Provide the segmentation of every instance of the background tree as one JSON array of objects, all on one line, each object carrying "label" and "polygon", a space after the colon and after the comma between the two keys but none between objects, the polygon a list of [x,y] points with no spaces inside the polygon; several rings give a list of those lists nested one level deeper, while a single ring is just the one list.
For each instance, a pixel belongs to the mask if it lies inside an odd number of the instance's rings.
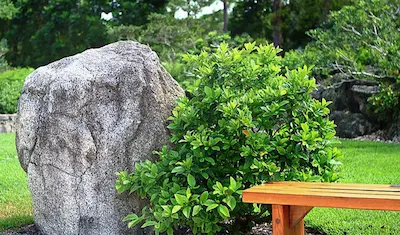
[{"label": "background tree", "polygon": [[228,31],[228,11],[229,5],[228,0],[222,0],[223,4],[223,23],[224,21],[223,31],[226,32]]},{"label": "background tree", "polygon": [[[188,17],[194,17],[194,18],[198,17],[198,15],[202,10],[204,7],[208,7],[213,4],[218,3],[222,3],[223,8],[222,9],[222,17],[219,19],[222,19],[223,25],[222,31],[227,33],[228,29],[228,19],[229,21],[228,13],[230,5],[237,1],[235,0],[171,0],[169,5],[170,9],[174,12],[180,9],[188,13]],[[219,16],[218,11],[214,13],[211,13],[213,14],[217,13]]]},{"label": "background tree", "polygon": [[0,36],[7,39],[10,49],[6,56],[7,60],[14,66],[28,66],[37,67],[61,58],[67,56],[80,52],[88,48],[102,46],[108,43],[105,26],[102,22],[100,16],[104,9],[108,7],[108,2],[104,0],[73,1],[65,0],[54,1],[46,0],[39,0],[37,1],[17,1],[13,4],[20,9],[12,19],[0,20]]},{"label": "background tree", "polygon": [[[0,20],[3,19],[11,19],[15,14],[18,10],[13,4],[11,1],[7,0],[0,0]],[[4,57],[8,50],[6,40],[0,37],[0,72],[1,72],[6,69],[7,69],[8,65],[7,62]]]},{"label": "background tree", "polygon": [[142,26],[119,26],[110,28],[109,33],[111,41],[126,40],[134,40],[149,45],[152,49],[156,51],[161,60],[165,62],[171,62],[176,60],[178,55],[194,48],[197,39],[201,38],[207,28],[204,21],[200,21],[192,18],[176,19],[170,16],[161,14],[153,14],[149,16],[150,23]]},{"label": "background tree", "polygon": [[209,6],[217,0],[170,0],[169,7],[174,10],[172,11],[174,12],[180,9],[186,12],[187,13],[187,17],[196,18],[201,11],[204,7]]},{"label": "background tree", "polygon": [[282,47],[283,42],[282,29],[281,31],[282,23],[282,18],[281,13],[283,5],[283,4],[282,0],[274,0],[273,3],[273,11],[272,9],[273,15],[273,42],[275,47]]},{"label": "background tree", "polygon": [[111,2],[111,9],[113,18],[112,20],[115,24],[120,25],[143,25],[149,22],[148,18],[150,14],[155,13],[163,14],[166,13],[166,7],[169,0],[134,0],[136,1],[128,0],[116,0]]},{"label": "background tree", "polygon": [[272,2],[269,0],[244,0],[237,3],[233,9],[232,13],[230,17],[230,23],[228,26],[229,31],[234,35],[240,35],[244,33],[248,34],[254,38],[266,38],[271,39],[272,32],[271,23],[267,16],[272,13]]},{"label": "background tree", "polygon": [[[305,47],[312,39],[307,33],[307,32],[320,26],[327,20],[327,15],[331,12],[338,11],[343,7],[349,5],[355,5],[354,0],[337,0],[333,1],[325,0],[291,0],[289,4],[284,6],[282,29],[284,37],[284,49],[287,51],[291,49],[296,49],[300,47]],[[323,27],[329,28],[331,26],[327,24]]]},{"label": "background tree", "polygon": [[319,26],[326,18],[327,11],[339,10],[344,6],[354,3],[352,0],[339,0],[331,2],[328,0],[292,0],[288,1],[284,0],[243,0],[236,4],[231,15],[229,29],[233,35],[239,35],[243,33],[247,33],[254,38],[265,38],[271,41],[276,45],[280,45],[285,51],[296,48],[305,46],[311,39],[306,32]]}]

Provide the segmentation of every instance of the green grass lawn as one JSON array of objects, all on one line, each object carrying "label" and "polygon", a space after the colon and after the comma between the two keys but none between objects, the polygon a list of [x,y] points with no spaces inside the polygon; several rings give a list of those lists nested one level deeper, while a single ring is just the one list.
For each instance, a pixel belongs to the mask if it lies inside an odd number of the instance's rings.
[{"label": "green grass lawn", "polygon": [[15,227],[31,223],[33,223],[30,193],[27,186],[27,179],[26,174],[19,164],[15,147],[15,134],[0,134],[0,232],[11,227]]},{"label": "green grass lawn", "polygon": [[[343,164],[343,177],[340,182],[354,183],[377,184],[400,184],[400,144],[391,144],[383,143],[342,140],[342,144],[338,146],[345,156],[342,160]],[[305,217],[306,226],[314,228],[327,234],[360,234],[364,235],[391,234],[400,234],[400,212],[361,210],[339,209],[315,208]]]},{"label": "green grass lawn", "polygon": [[[342,182],[365,183],[400,184],[400,144],[393,144],[366,142],[343,140],[339,147],[344,154],[343,164],[343,175]],[[27,186],[26,175],[20,166],[17,157],[14,140],[15,134],[0,134],[0,231],[13,227],[19,226],[33,222],[32,218],[30,194]],[[331,235],[342,234],[400,234],[400,212],[373,211],[363,210],[333,209],[314,208],[306,218],[306,225],[313,228]]]}]

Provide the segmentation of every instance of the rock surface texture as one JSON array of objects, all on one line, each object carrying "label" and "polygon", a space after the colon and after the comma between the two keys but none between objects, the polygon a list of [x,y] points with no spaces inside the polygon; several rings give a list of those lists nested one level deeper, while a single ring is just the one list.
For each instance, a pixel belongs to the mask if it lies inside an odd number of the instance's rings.
[{"label": "rock surface texture", "polygon": [[126,41],[114,43],[98,49],[91,49],[77,55],[65,58],[38,69],[27,78],[19,102],[19,112],[17,128],[17,147],[20,163],[28,175],[28,182],[32,195],[35,222],[42,234],[97,234],[146,234],[145,230],[127,228],[125,223],[121,222],[123,217],[132,212],[138,212],[146,203],[125,194],[117,195],[114,187],[116,178],[115,172],[125,170],[132,171],[136,162],[152,158],[151,152],[168,142],[167,120],[175,103],[175,99],[185,93],[162,67],[156,54],[148,47],[134,42]]},{"label": "rock surface texture", "polygon": [[336,129],[336,135],[342,138],[354,138],[359,136],[363,136],[377,131],[377,127],[372,124],[366,120],[364,116],[360,113],[353,113],[349,111],[333,111],[330,116],[330,119],[334,121],[337,126]]}]

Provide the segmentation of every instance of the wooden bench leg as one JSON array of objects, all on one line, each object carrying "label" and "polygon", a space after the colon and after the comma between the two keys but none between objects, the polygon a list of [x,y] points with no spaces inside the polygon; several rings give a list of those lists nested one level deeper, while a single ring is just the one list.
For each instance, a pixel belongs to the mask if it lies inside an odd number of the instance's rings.
[{"label": "wooden bench leg", "polygon": [[307,213],[313,208],[311,207],[296,206],[278,205],[272,205],[272,215],[273,235],[304,235],[304,218]]}]

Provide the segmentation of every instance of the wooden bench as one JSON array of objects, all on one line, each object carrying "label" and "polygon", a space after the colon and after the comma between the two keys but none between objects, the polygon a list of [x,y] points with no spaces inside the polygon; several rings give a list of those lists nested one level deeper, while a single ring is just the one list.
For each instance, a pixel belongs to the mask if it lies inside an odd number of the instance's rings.
[{"label": "wooden bench", "polygon": [[314,207],[347,208],[358,209],[385,210],[400,211],[400,185],[355,184],[339,183],[319,183],[297,182],[272,182],[247,189],[243,191],[242,200],[247,203],[272,204],[272,226],[274,235],[304,235],[304,218],[310,210]]}]

